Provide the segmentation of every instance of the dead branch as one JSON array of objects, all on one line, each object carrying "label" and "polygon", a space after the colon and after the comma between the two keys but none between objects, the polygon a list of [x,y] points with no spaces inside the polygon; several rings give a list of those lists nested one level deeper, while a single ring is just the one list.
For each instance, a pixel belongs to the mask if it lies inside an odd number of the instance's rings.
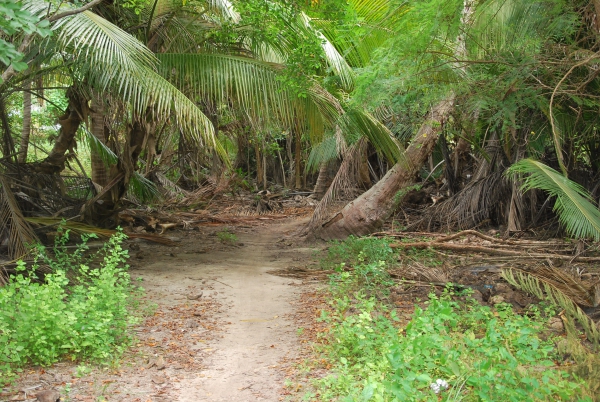
[{"label": "dead branch", "polygon": [[[517,251],[491,248],[482,246],[475,246],[459,244],[447,244],[433,241],[431,242],[403,243],[394,243],[390,244],[390,248],[408,248],[425,249],[429,248],[455,251],[460,252],[482,253],[495,255],[508,256],[517,256],[523,258],[553,258],[572,261],[573,256],[547,253],[533,253],[525,251]],[[576,260],[584,262],[600,262],[600,257],[577,257]]]}]

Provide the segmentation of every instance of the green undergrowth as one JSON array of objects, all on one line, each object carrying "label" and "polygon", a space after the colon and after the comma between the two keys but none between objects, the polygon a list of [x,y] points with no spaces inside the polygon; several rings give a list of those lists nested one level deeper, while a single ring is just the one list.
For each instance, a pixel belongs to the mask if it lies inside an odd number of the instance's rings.
[{"label": "green undergrowth", "polygon": [[28,267],[22,260],[18,264],[16,274],[10,277],[9,283],[0,289],[0,380],[8,381],[19,373],[25,365],[49,365],[62,359],[94,361],[105,364],[115,364],[132,341],[132,326],[141,321],[139,302],[143,290],[132,283],[126,262],[128,255],[121,245],[126,236],[120,231],[109,239],[100,250],[90,255],[86,242],[89,237],[83,237],[83,243],[74,249],[67,247],[68,235],[68,231],[58,238],[53,252],[49,252],[42,246],[35,247],[35,261]]},{"label": "green undergrowth", "polygon": [[[554,312],[551,306],[530,309],[525,315],[515,313],[510,304],[500,304],[493,307],[483,306],[470,297],[468,292],[456,293],[450,284],[441,295],[431,293],[428,300],[416,306],[411,317],[398,317],[393,307],[386,304],[385,293],[394,284],[386,273],[387,261],[395,261],[399,258],[385,248],[389,241],[373,239],[361,244],[358,239],[351,239],[346,243],[336,243],[328,249],[327,263],[333,264],[335,255],[342,257],[326,291],[329,307],[320,317],[328,326],[317,349],[320,356],[314,361],[325,361],[329,375],[312,381],[302,400],[322,401],[597,401],[593,384],[586,382],[586,372],[562,365],[567,353],[556,346],[562,339],[545,329],[547,320]],[[368,259],[366,255],[376,255],[383,258],[379,260]],[[591,371],[597,359],[587,363]],[[317,368],[307,361],[305,367]],[[348,262],[355,264],[349,270]]]},{"label": "green undergrowth", "polygon": [[321,260],[321,267],[324,269],[331,269],[338,268],[340,264],[354,267],[365,261],[374,262],[382,261],[387,264],[393,264],[395,258],[393,250],[389,246],[389,239],[372,238],[368,237],[362,238],[353,236],[349,236],[345,241],[332,241],[325,255]]}]

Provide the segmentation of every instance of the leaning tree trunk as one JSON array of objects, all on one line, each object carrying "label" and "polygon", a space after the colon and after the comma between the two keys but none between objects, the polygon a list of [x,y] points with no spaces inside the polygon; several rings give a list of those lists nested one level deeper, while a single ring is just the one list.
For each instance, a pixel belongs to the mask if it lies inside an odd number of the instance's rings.
[{"label": "leaning tree trunk", "polygon": [[[314,235],[326,239],[341,239],[353,234],[359,236],[372,233],[382,226],[384,222],[391,214],[400,202],[404,194],[401,190],[412,184],[419,168],[425,163],[432,151],[442,130],[445,121],[453,109],[456,94],[451,91],[445,98],[433,107],[427,115],[426,120],[417,133],[400,161],[374,186],[358,198],[347,205],[333,217],[314,230]],[[463,9],[461,15],[461,32],[457,37],[454,55],[458,61],[466,59],[466,29],[470,24],[474,9],[476,0],[464,0]],[[457,65],[456,69],[465,72],[465,65]]]},{"label": "leaning tree trunk", "polygon": [[455,96],[452,94],[440,102],[428,113],[426,122],[422,126],[407,149],[402,160],[395,165],[385,176],[368,191],[347,205],[332,218],[316,229],[315,235],[324,239],[340,239],[352,235],[360,236],[376,231],[390,215],[401,200],[403,195],[400,190],[412,184],[417,172],[430,155],[442,130],[444,122],[452,109]]},{"label": "leaning tree trunk", "polygon": [[49,155],[42,161],[34,165],[35,170],[39,173],[51,174],[58,173],[64,170],[67,151],[72,151],[75,145],[75,135],[82,121],[86,119],[89,113],[87,105],[87,100],[77,92],[74,88],[70,88],[67,92],[67,97],[69,100],[69,104],[63,115],[59,117],[58,122],[60,126],[59,134]]},{"label": "leaning tree trunk", "polygon": [[30,139],[31,127],[31,93],[30,91],[31,85],[29,82],[24,85],[23,100],[23,114],[22,133],[20,142],[19,153],[17,160],[21,164],[25,163],[27,159],[28,147]]}]

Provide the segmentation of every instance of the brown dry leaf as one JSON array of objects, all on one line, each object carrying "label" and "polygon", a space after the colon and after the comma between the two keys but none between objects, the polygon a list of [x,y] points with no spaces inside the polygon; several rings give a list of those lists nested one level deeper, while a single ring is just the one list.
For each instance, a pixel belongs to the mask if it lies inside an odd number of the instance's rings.
[{"label": "brown dry leaf", "polygon": [[[10,401],[24,401],[28,399],[25,393],[19,392],[20,393],[10,396],[11,397],[7,400]],[[9,395],[7,394],[0,394],[0,397],[7,396]]]},{"label": "brown dry leaf", "polygon": [[158,371],[159,370],[163,370],[166,366],[164,358],[161,354],[156,360],[155,364]]}]

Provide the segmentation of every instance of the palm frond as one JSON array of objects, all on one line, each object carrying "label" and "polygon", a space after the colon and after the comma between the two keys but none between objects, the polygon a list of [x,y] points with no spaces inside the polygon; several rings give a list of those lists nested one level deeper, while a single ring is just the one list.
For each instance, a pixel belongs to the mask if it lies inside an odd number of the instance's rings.
[{"label": "palm frond", "polygon": [[88,130],[84,127],[82,127],[84,134],[85,141],[88,145],[91,152],[97,154],[100,158],[104,165],[107,167],[114,165],[118,162],[118,156],[105,144],[101,141]]},{"label": "palm frond", "polygon": [[347,133],[359,133],[367,138],[377,151],[381,152],[393,165],[402,159],[404,154],[404,150],[400,143],[395,138],[388,128],[366,111],[358,109],[349,109],[341,118],[339,124],[343,131]]},{"label": "palm frond", "polygon": [[489,57],[489,52],[509,52],[513,49],[517,48],[526,53],[534,54],[539,51],[542,42],[551,37],[561,37],[565,34],[564,30],[571,24],[564,24],[565,20],[572,17],[567,13],[558,18],[555,14],[555,10],[551,4],[539,1],[499,0],[493,0],[484,3],[477,9],[473,25],[474,29],[472,33],[476,38],[472,44],[477,47],[470,52],[484,58]]},{"label": "palm frond", "polygon": [[[72,221],[65,221],[61,218],[45,217],[29,217],[25,219],[29,222],[43,226],[56,226],[61,225],[65,228],[80,234],[95,234],[101,237],[107,238],[117,233],[116,230],[100,228],[80,222]],[[170,246],[174,246],[178,244],[167,238],[159,235],[146,233],[125,233],[130,238],[138,238],[147,240],[153,242]]]},{"label": "palm frond", "polygon": [[311,23],[318,28],[350,65],[357,67],[365,67],[372,58],[374,52],[386,42],[396,30],[398,22],[408,10],[407,2],[394,2],[387,0],[352,0],[347,3],[358,18],[357,29],[349,29],[339,30],[337,22],[324,20],[315,20]]},{"label": "palm frond", "polygon": [[0,228],[4,228],[0,232],[7,236],[9,258],[16,259],[25,256],[30,250],[29,246],[39,242],[39,240],[31,228],[26,221],[13,194],[8,180],[0,173]]},{"label": "palm frond", "polygon": [[596,241],[600,240],[600,212],[589,194],[584,188],[543,163],[532,159],[523,159],[513,165],[507,170],[507,174],[514,178],[520,175],[527,175],[523,180],[522,190],[539,189],[546,191],[556,199],[554,210],[558,215],[559,220],[565,227],[568,233],[577,238],[591,238]]},{"label": "palm frond", "polygon": [[[509,283],[516,287],[534,295],[542,300],[549,300],[556,305],[562,307],[570,318],[579,321],[583,328],[589,341],[593,343],[596,347],[600,347],[600,332],[593,321],[586,315],[573,299],[573,293],[569,286],[566,287],[558,285],[556,280],[551,279],[558,274],[554,271],[553,275],[542,275],[513,268],[502,268],[502,275]],[[559,277],[563,277],[564,273],[560,273]]]},{"label": "palm frond", "polygon": [[137,201],[144,204],[150,202],[160,199],[161,196],[155,183],[151,181],[137,172],[135,172],[130,179],[128,189],[128,193],[136,198]]},{"label": "palm frond", "polygon": [[329,209],[333,202],[340,199],[345,196],[350,195],[350,198],[356,198],[357,178],[361,175],[358,171],[361,157],[367,143],[366,138],[362,138],[354,144],[346,149],[344,154],[342,163],[331,184],[315,209],[311,218],[304,231],[306,233],[312,233],[322,225],[327,220]]},{"label": "palm frond", "polygon": [[355,73],[348,63],[344,56],[342,56],[333,44],[323,33],[315,29],[311,23],[311,19],[305,13],[301,13],[300,18],[304,28],[308,30],[308,34],[316,35],[321,40],[321,44],[325,57],[325,59],[329,67],[335,75],[339,76],[342,83],[342,87],[347,91],[351,91],[353,87]]},{"label": "palm frond", "polygon": [[[150,108],[155,116],[167,119],[173,115],[177,123],[189,140],[220,150],[214,134],[214,128],[209,120],[195,104],[167,80],[156,72],[158,61],[152,52],[131,35],[89,10],[57,21],[52,27],[58,34],[48,39],[42,47],[49,58],[58,53],[65,54],[75,71],[75,76],[85,79],[97,92],[108,91],[119,95],[123,101],[129,103],[137,114],[145,114]],[[31,6],[37,6],[40,2],[32,1]]]},{"label": "palm frond", "polygon": [[338,100],[315,82],[308,90],[305,98],[296,97],[290,93],[277,77],[281,66],[244,57],[219,54],[158,54],[161,61],[160,72],[180,88],[187,88],[198,96],[224,104],[231,104],[241,109],[256,126],[279,122],[289,127],[296,124],[298,120],[306,122],[311,138],[319,141],[326,127],[331,128],[344,111]]},{"label": "palm frond", "polygon": [[232,98],[240,108],[256,120],[267,120],[272,117],[278,118],[290,122],[293,114],[294,103],[292,98],[278,81],[274,65],[243,57],[219,54],[157,54],[161,62],[160,73],[181,88],[190,88],[197,96],[211,99],[217,102],[225,103]]},{"label": "palm frond", "polygon": [[113,65],[109,74],[117,74],[125,70],[135,70],[139,65],[150,66],[156,66],[157,61],[152,52],[137,39],[120,28],[91,11],[87,11],[59,20],[51,28],[58,33],[49,43],[56,44],[55,52],[68,52],[78,59],[85,59],[88,64]]},{"label": "palm frond", "polygon": [[218,11],[223,15],[228,18],[235,23],[240,22],[240,16],[238,12],[234,8],[232,4],[229,0],[209,0],[208,2],[211,8]]},{"label": "palm frond", "polygon": [[323,141],[313,146],[310,153],[307,161],[306,168],[309,171],[316,171],[322,164],[327,162],[339,156],[337,143],[337,139],[333,134],[324,138]]}]

